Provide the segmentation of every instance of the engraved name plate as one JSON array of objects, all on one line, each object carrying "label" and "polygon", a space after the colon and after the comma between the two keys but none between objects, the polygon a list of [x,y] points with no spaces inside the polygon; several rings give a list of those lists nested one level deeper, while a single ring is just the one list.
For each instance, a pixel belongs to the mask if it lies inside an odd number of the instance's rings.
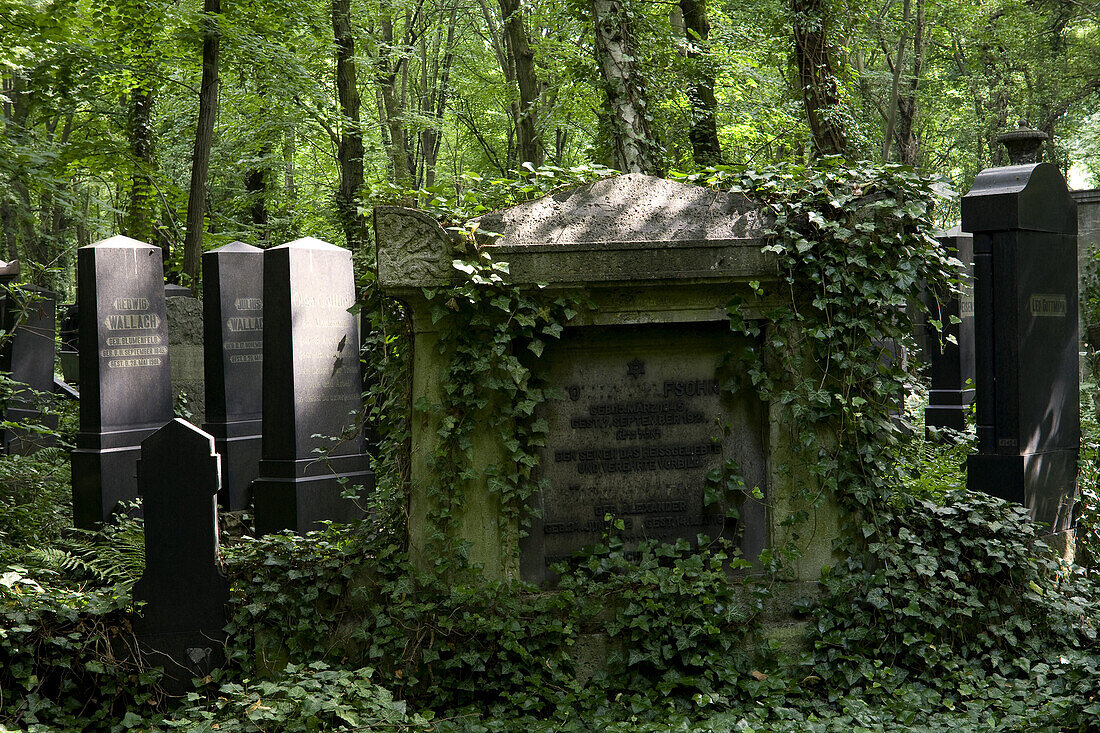
[{"label": "engraved name plate", "polygon": [[[625,525],[619,533],[631,551],[640,540],[651,539],[673,542],[682,537],[694,543],[698,534],[731,539],[751,559],[764,547],[764,517],[762,504],[743,494],[733,504],[705,503],[706,475],[731,459],[736,461],[749,489],[765,486],[763,406],[748,390],[732,396],[721,389],[731,373],[717,368],[720,356],[745,344],[731,337],[725,324],[683,326],[636,326],[572,332],[547,352],[550,385],[559,389],[562,398],[544,403],[541,414],[549,424],[548,444],[540,451],[540,475],[549,485],[532,499],[538,513],[520,547],[523,579],[541,583],[553,578],[549,565],[569,558],[577,549],[600,542],[610,515]],[[731,506],[738,509],[739,517],[725,516]]]}]

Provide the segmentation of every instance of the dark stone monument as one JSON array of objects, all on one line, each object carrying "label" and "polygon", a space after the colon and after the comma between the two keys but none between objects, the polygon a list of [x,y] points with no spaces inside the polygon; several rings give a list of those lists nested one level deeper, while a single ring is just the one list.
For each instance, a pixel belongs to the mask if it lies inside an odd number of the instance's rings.
[{"label": "dark stone monument", "polygon": [[[974,398],[975,358],[974,351],[973,236],[957,227],[936,237],[941,245],[964,266],[961,274],[963,295],[925,292],[925,300],[930,309],[930,317],[942,323],[942,331],[937,331],[932,324],[926,324],[923,344],[924,358],[927,362],[930,381],[929,400],[925,412],[925,426],[931,428],[948,428],[960,431],[966,429],[966,413]],[[952,318],[958,318],[960,323],[953,323]]]},{"label": "dark stone monument", "polygon": [[978,454],[968,460],[968,487],[1025,505],[1035,520],[1049,524],[1054,533],[1073,528],[1080,431],[1079,400],[1077,237],[1076,206],[1057,167],[1046,163],[1026,163],[983,170],[962,202],[962,229],[974,233],[975,315]]},{"label": "dark stone monument", "polygon": [[79,336],[81,385],[80,426],[71,460],[75,526],[89,529],[110,518],[121,502],[138,498],[135,468],[142,441],[173,418],[161,249],[121,235],[78,249]]},{"label": "dark stone monument", "polygon": [[264,251],[263,292],[263,405],[262,458],[253,490],[256,531],[261,534],[287,529],[303,532],[320,528],[321,520],[348,521],[364,516],[355,503],[341,496],[344,489],[359,486],[358,494],[374,490],[374,478],[354,419],[362,404],[362,385],[357,316],[348,310],[356,301],[350,251],[309,237]]},{"label": "dark stone monument", "polygon": [[257,475],[261,449],[263,342],[263,250],[240,242],[235,242],[203,254],[203,281],[206,412],[205,430],[214,436],[217,449],[222,458],[222,488],[219,500],[223,507],[232,511],[247,509],[250,504],[249,487]]},{"label": "dark stone monument", "polygon": [[[41,411],[36,393],[51,394],[54,390],[55,332],[55,296],[53,292],[31,285],[25,285],[16,292],[10,290],[2,296],[0,322],[6,335],[0,350],[0,371],[7,372],[13,381],[25,386],[15,388],[6,410],[6,420],[23,425],[33,425],[52,430],[57,428],[57,416]],[[2,431],[0,438],[5,452],[11,454],[29,454],[43,447],[56,445],[56,435],[13,426]],[[18,275],[18,262],[14,262],[14,271]]]},{"label": "dark stone monument", "polygon": [[224,662],[225,605],[229,600],[229,583],[221,572],[218,542],[216,498],[220,482],[219,461],[213,437],[178,417],[150,435],[141,443],[141,458],[137,463],[138,484],[142,493],[145,533],[145,572],[134,587],[134,599],[145,602],[141,617],[135,624],[135,631],[151,664],[165,667],[171,689],[180,693],[189,690],[191,677],[202,677]]}]

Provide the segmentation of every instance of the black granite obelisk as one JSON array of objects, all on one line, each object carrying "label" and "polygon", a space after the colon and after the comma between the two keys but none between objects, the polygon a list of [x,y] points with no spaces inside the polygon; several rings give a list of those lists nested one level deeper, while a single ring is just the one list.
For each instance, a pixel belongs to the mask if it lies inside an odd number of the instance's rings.
[{"label": "black granite obelisk", "polygon": [[189,690],[191,677],[205,675],[224,662],[225,606],[229,599],[229,583],[221,571],[217,525],[217,496],[220,482],[219,459],[213,437],[178,417],[150,435],[141,443],[141,457],[137,464],[138,484],[142,493],[145,536],[145,571],[134,587],[134,599],[145,602],[141,618],[135,622],[135,630],[153,665],[164,666],[170,687],[182,693]]},{"label": "black granite obelisk", "polygon": [[4,429],[0,438],[4,451],[10,454],[29,454],[43,447],[56,445],[56,436],[51,432],[41,432],[30,427],[35,426],[52,432],[57,426],[57,415],[42,411],[34,393],[50,394],[54,391],[55,331],[55,293],[32,285],[24,285],[16,292],[10,290],[3,295],[0,318],[6,337],[0,350],[0,371],[8,372],[12,380],[18,384],[6,409],[6,419],[16,425]]},{"label": "black granite obelisk", "polygon": [[1048,524],[1055,533],[1072,528],[1080,434],[1079,399],[1077,236],[1076,206],[1057,167],[1046,163],[1029,163],[983,170],[962,202],[962,229],[974,233],[975,315],[978,454],[968,459],[968,487],[1025,505],[1034,519]]},{"label": "black granite obelisk", "polygon": [[221,455],[222,485],[219,501],[224,508],[234,511],[248,508],[250,504],[250,485],[257,476],[261,450],[263,339],[263,250],[240,242],[235,242],[203,254],[203,288],[205,396],[206,418],[203,428],[214,436],[217,452]]},{"label": "black granite obelisk", "polygon": [[374,476],[354,419],[362,404],[362,384],[357,316],[348,310],[356,301],[350,251],[309,237],[264,251],[263,394],[263,438],[259,477],[253,484],[256,531],[262,534],[287,529],[303,532],[319,528],[322,520],[349,521],[363,516],[363,511],[353,502],[342,497],[343,490],[357,487],[360,494],[374,490]]},{"label": "black granite obelisk", "polygon": [[121,235],[78,249],[79,354],[81,382],[80,427],[71,456],[75,526],[89,529],[110,518],[121,502],[138,498],[136,467],[142,441],[173,418],[161,249]]}]

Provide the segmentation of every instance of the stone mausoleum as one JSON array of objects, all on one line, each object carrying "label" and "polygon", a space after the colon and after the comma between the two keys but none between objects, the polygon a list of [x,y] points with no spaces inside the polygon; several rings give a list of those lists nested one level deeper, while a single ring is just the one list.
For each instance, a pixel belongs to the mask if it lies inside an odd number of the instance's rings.
[{"label": "stone mausoleum", "polygon": [[[510,284],[581,293],[596,306],[570,320],[559,341],[548,344],[537,365],[561,396],[540,406],[551,429],[537,469],[549,485],[533,498],[539,511],[524,536],[506,521],[483,476],[466,488],[457,531],[489,578],[516,578],[542,583],[552,580],[549,565],[598,540],[607,513],[624,520],[626,540],[727,536],[750,561],[764,548],[795,541],[803,555],[791,570],[795,579],[812,580],[832,561],[831,548],[841,520],[833,502],[803,507],[799,498],[813,480],[785,449],[789,441],[778,411],[747,388],[732,394],[719,388],[739,366],[726,356],[756,345],[730,330],[726,305],[737,294],[748,303],[746,316],[760,318],[774,304],[756,297],[757,285],[777,278],[777,265],[762,249],[770,216],[743,196],[632,173],[563,191],[479,218],[480,247],[496,261],[510,264]],[[412,209],[379,206],[375,211],[380,283],[386,293],[404,300],[411,309],[414,333],[413,400],[438,401],[447,365],[423,290],[453,282],[456,239],[427,214]],[[432,413],[416,412],[412,425],[411,551],[423,564],[430,519],[428,459],[439,440]],[[706,475],[732,459],[757,499],[747,490],[733,519],[703,502]],[[487,431],[474,442],[475,464],[491,465],[504,453]],[[782,521],[798,510],[807,510],[809,519],[789,530]]]}]

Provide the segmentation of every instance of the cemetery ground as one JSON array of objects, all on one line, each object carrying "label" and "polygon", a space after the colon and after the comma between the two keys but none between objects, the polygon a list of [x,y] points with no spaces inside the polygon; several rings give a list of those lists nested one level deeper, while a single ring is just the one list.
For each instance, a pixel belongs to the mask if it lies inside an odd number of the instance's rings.
[{"label": "cemetery ground", "polygon": [[[553,569],[552,582],[536,587],[474,562],[464,503],[482,478],[494,490],[505,529],[534,495],[532,471],[551,428],[538,406],[550,399],[524,355],[549,353],[586,303],[512,285],[508,269],[477,248],[469,230],[454,280],[423,292],[445,361],[438,404],[410,405],[409,332],[394,301],[373,300],[363,362],[376,441],[371,490],[357,492],[362,519],[304,534],[273,532],[256,539],[225,522],[221,542],[229,599],[223,663],[184,682],[138,651],[145,610],[133,598],[144,569],[146,530],[172,521],[171,505],[150,501],[145,522],[124,515],[98,530],[75,530],[66,447],[78,431],[71,403],[59,405],[59,447],[0,459],[4,503],[0,521],[0,725],[25,731],[305,731],[309,730],[590,731],[1098,730],[1100,718],[1100,516],[1094,374],[1084,380],[1076,563],[1064,566],[1023,507],[963,489],[974,436],[925,437],[920,378],[867,334],[900,340],[912,325],[898,304],[915,300],[920,282],[949,288],[948,259],[931,236],[929,185],[904,169],[834,168],[717,180],[774,205],[776,233],[765,249],[778,260],[778,286],[750,279],[730,298],[717,331],[704,323],[695,336],[719,332],[741,349],[736,376],[722,390],[753,389],[777,410],[782,464],[805,469],[775,542],[748,555],[736,539],[645,543],[610,511],[594,544]],[[776,482],[755,493],[737,464],[727,460],[705,475],[706,506],[741,497],[720,516],[735,527],[751,499],[777,502]],[[815,510],[835,498],[840,531],[807,585],[794,575],[816,531]],[[692,230],[693,249],[651,248],[656,265],[729,251],[732,236]],[[472,463],[473,446],[503,434],[505,471]],[[748,222],[740,195],[714,194],[720,225]],[[406,493],[410,474],[431,467],[427,510],[419,514]],[[413,414],[439,421],[429,457],[417,453]],[[661,362],[630,359],[605,380],[628,385]],[[423,534],[419,557],[410,552],[412,524]],[[680,191],[676,203],[689,208],[698,195]],[[520,541],[501,530],[495,550]],[[174,462],[165,480],[179,483],[183,468]],[[647,262],[639,259],[629,272],[640,282]],[[639,178],[624,176],[625,190],[639,190]],[[693,390],[709,392],[710,382],[689,380]],[[908,420],[897,417],[904,387]]]}]

